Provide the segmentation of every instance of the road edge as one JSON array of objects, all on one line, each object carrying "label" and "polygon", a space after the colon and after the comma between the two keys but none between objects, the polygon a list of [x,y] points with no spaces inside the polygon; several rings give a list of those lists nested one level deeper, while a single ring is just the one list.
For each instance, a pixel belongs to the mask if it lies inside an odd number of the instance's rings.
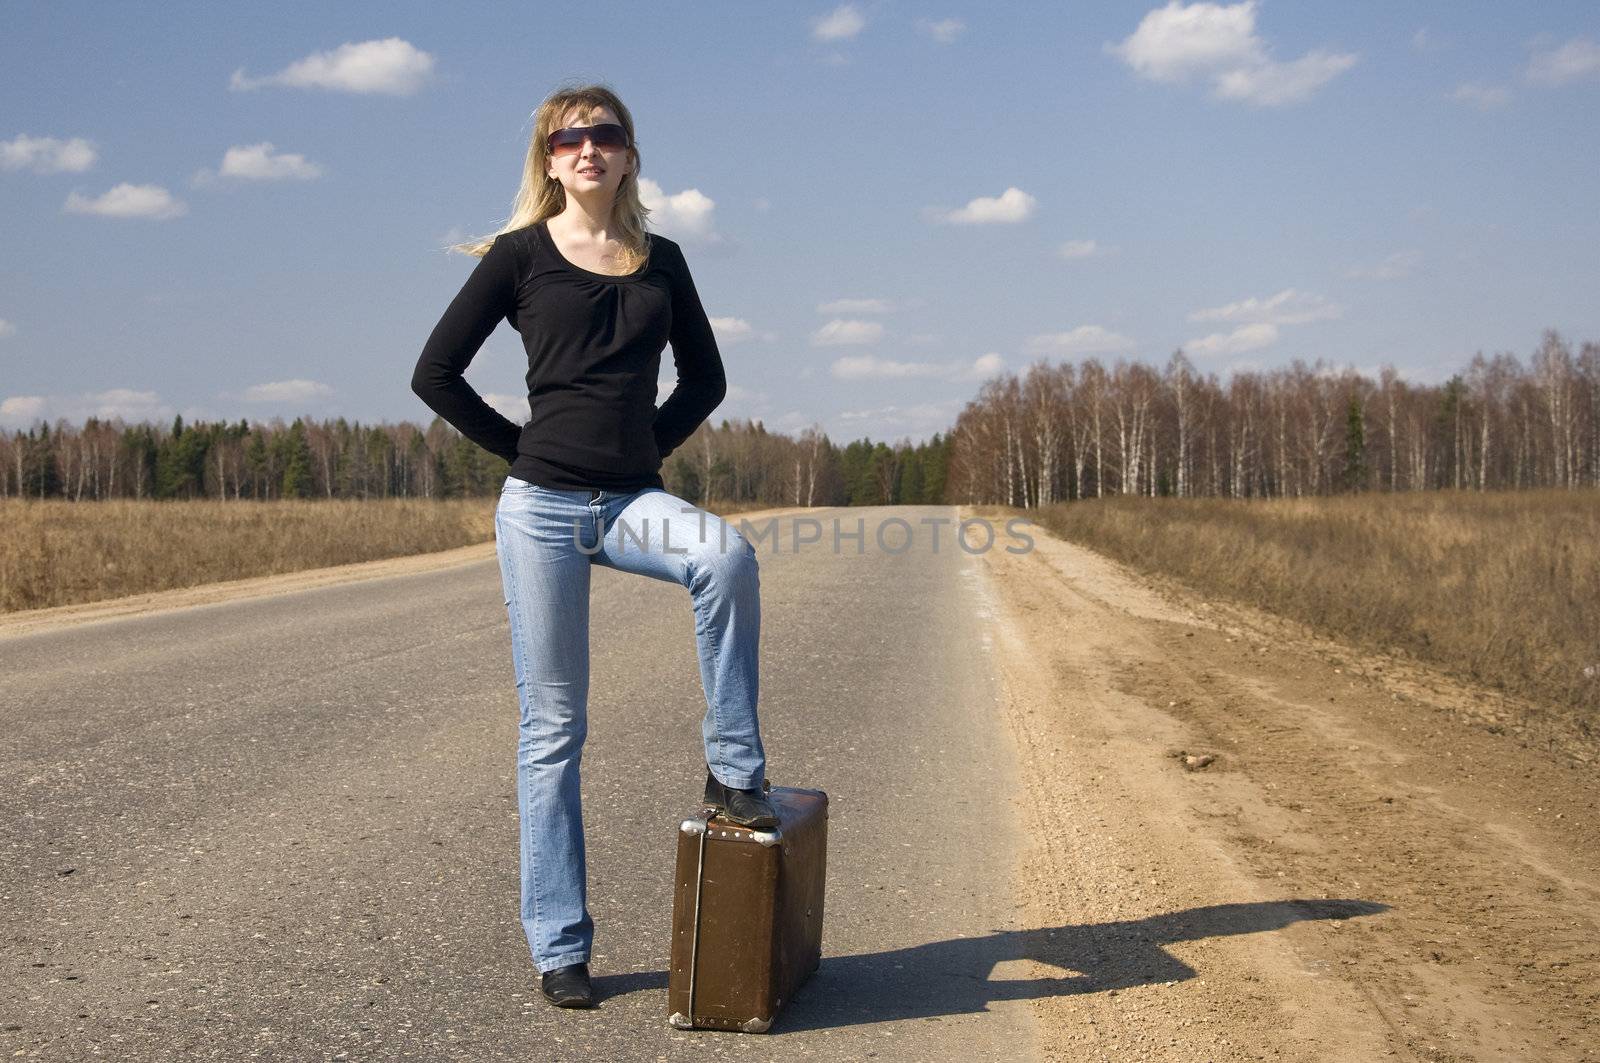
[{"label": "road edge", "polygon": [[[396,557],[197,585],[77,604],[0,614],[0,641],[89,624],[340,585],[365,580],[417,574],[486,561],[496,556],[492,540],[444,551]],[[740,519],[777,517],[807,511],[807,507],[786,507],[738,512],[725,518],[736,525]]]}]

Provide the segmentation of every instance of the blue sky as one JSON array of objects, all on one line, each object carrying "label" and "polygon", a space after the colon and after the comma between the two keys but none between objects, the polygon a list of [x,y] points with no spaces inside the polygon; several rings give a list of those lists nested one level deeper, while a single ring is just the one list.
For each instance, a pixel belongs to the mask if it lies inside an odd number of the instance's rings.
[{"label": "blue sky", "polygon": [[[681,242],[720,340],[731,391],[713,417],[754,417],[790,433],[817,422],[835,438],[922,439],[949,426],[986,376],[1045,360],[1136,358],[1160,365],[1180,345],[1204,372],[1273,367],[1300,358],[1438,382],[1480,350],[1530,353],[1544,328],[1600,340],[1600,8],[1593,4],[1340,3],[928,5],[872,1],[835,5],[456,4],[4,3],[0,8],[0,427],[95,414],[139,419],[340,416],[369,422],[432,417],[407,386],[417,352],[475,260],[441,251],[450,240],[496,230],[508,213],[537,103],[570,78],[608,82],[634,112],[655,228]],[[520,337],[502,324],[467,376],[510,415],[524,417]]]}]

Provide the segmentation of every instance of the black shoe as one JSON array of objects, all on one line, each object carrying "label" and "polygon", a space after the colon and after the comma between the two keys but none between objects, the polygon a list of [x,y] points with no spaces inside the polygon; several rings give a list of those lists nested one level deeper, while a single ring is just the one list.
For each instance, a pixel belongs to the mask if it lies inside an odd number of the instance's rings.
[{"label": "black shoe", "polygon": [[764,788],[738,789],[722,785],[708,769],[704,801],[731,822],[752,828],[767,829],[778,827],[779,821],[775,808],[765,795]]},{"label": "black shoe", "polygon": [[549,1002],[558,1007],[569,1008],[588,1008],[593,1006],[592,988],[587,963],[580,963],[554,969],[543,974],[541,980],[542,993]]}]

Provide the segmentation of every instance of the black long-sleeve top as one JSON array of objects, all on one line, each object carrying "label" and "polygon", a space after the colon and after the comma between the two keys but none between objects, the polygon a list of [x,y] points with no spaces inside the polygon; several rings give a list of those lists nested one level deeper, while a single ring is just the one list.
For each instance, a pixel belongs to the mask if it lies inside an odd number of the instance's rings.
[{"label": "black long-sleeve top", "polygon": [[[413,373],[412,390],[467,438],[511,462],[510,475],[541,486],[560,489],[598,488],[625,491],[664,486],[658,472],[663,459],[683,442],[722,400],[727,385],[716,341],[678,244],[652,232],[648,262],[637,272],[617,277],[583,269],[561,256],[543,221],[498,235],[427,339]],[[466,368],[500,320],[508,320],[521,335],[528,357],[529,422],[520,428],[489,405],[462,377]],[[671,342],[678,384],[658,410],[655,404],[661,352]]]}]

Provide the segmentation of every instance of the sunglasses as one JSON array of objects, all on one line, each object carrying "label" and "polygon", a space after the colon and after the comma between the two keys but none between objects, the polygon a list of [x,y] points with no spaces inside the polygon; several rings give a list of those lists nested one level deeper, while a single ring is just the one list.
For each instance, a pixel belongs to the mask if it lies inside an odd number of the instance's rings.
[{"label": "sunglasses", "polygon": [[591,140],[596,148],[604,150],[619,150],[629,146],[626,131],[622,125],[609,123],[590,126],[567,127],[550,133],[547,142],[548,151],[551,156],[558,157],[580,153],[585,138]]}]

